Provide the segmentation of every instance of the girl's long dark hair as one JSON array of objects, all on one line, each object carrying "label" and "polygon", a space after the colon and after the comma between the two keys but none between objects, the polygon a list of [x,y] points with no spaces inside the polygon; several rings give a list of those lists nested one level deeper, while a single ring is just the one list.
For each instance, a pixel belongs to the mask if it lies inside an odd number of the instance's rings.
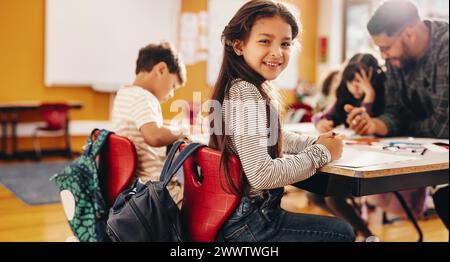
[{"label": "girl's long dark hair", "polygon": [[[231,82],[236,79],[241,79],[255,85],[258,89],[266,102],[267,113],[269,114],[271,101],[277,100],[263,84],[267,80],[246,64],[243,58],[235,53],[233,46],[234,42],[238,40],[244,42],[248,39],[253,25],[258,19],[278,16],[291,26],[292,34],[292,39],[296,38],[300,30],[300,28],[294,15],[287,9],[285,5],[268,0],[254,0],[246,3],[240,8],[224,29],[221,37],[224,48],[223,59],[218,78],[214,87],[212,94],[212,101],[218,101],[222,105],[228,93],[231,86]],[[221,110],[216,109],[210,112],[210,116],[216,119],[222,119],[222,130],[212,124],[213,131],[210,138],[209,146],[220,150],[221,154],[221,167],[223,167],[225,172],[225,180],[227,184],[226,190],[234,194],[239,195],[246,194],[245,190],[238,190],[243,188],[244,184],[236,185],[229,174],[227,163],[231,153],[229,136],[225,132],[227,123],[224,123]],[[276,144],[268,148],[269,153],[272,158],[280,157],[281,153],[282,140],[280,120],[278,117],[278,140]],[[267,121],[271,119],[268,114]]]},{"label": "girl's long dark hair", "polygon": [[379,65],[377,60],[374,56],[370,54],[358,53],[351,58],[343,71],[341,80],[336,92],[336,101],[335,108],[336,112],[331,120],[333,120],[335,126],[346,122],[347,114],[344,109],[345,104],[350,104],[357,107],[361,106],[361,100],[356,99],[349,91],[347,87],[347,82],[353,81],[356,73],[360,72],[361,68],[368,74],[371,69],[372,73],[371,83],[374,89],[376,95],[373,105],[372,112],[374,117],[381,115],[384,109],[384,84],[386,77],[384,72]]}]

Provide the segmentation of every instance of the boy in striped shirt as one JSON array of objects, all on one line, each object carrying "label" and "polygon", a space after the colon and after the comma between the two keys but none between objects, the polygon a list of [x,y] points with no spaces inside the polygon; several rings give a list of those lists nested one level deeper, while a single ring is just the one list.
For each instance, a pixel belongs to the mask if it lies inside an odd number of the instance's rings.
[{"label": "boy in striped shirt", "polygon": [[[137,169],[137,175],[141,184],[150,181],[158,181],[166,158],[166,146],[185,137],[184,133],[163,126],[163,118],[160,104],[173,97],[175,89],[181,87],[186,81],[185,65],[173,47],[167,41],[159,44],[150,44],[140,50],[136,65],[136,76],[132,85],[124,86],[118,91],[114,101],[112,113],[113,131],[120,135],[130,138],[135,145],[139,161]],[[175,178],[169,185],[169,191],[176,203],[180,207],[183,194],[181,185]]]}]

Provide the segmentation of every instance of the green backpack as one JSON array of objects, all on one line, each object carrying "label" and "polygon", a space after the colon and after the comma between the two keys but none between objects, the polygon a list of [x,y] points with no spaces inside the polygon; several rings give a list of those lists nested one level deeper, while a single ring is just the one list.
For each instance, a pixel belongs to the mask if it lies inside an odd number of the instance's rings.
[{"label": "green backpack", "polygon": [[97,139],[93,142],[93,136],[96,128],[89,137],[83,154],[69,165],[65,167],[63,171],[49,178],[54,181],[59,189],[63,206],[71,228],[75,236],[82,242],[102,242],[108,240],[106,233],[106,223],[108,212],[99,184],[99,177],[96,158],[100,150],[107,140],[111,132],[103,129],[98,132]]}]

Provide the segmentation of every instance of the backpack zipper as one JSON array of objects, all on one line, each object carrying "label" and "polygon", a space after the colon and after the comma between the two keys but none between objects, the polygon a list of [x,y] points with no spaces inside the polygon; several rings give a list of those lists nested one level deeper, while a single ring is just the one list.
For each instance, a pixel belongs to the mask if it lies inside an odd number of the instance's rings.
[{"label": "backpack zipper", "polygon": [[107,234],[110,238],[112,240],[115,242],[122,242],[118,236],[115,232],[110,226],[111,225],[107,224],[106,229]]},{"label": "backpack zipper", "polygon": [[134,201],[134,199],[130,199],[130,201],[129,202],[131,207],[137,216],[137,217],[141,224],[142,224],[149,235],[149,236],[153,236],[153,231],[151,227],[147,222],[145,218],[142,214]]}]

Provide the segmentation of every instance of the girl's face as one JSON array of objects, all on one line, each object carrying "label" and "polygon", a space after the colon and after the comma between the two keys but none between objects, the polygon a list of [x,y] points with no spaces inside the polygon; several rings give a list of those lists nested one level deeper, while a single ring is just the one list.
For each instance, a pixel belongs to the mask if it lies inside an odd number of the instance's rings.
[{"label": "girl's face", "polygon": [[245,42],[239,41],[236,42],[234,47],[237,54],[242,55],[245,61],[251,68],[257,72],[267,80],[275,80],[281,72],[287,67],[289,61],[292,43],[292,31],[291,26],[278,16],[275,17],[263,18],[257,20],[252,27],[249,37]]},{"label": "girl's face", "polygon": [[350,93],[351,93],[354,98],[359,100],[363,98],[364,92],[359,84],[354,80],[352,81],[348,81],[347,84],[347,88]]}]

